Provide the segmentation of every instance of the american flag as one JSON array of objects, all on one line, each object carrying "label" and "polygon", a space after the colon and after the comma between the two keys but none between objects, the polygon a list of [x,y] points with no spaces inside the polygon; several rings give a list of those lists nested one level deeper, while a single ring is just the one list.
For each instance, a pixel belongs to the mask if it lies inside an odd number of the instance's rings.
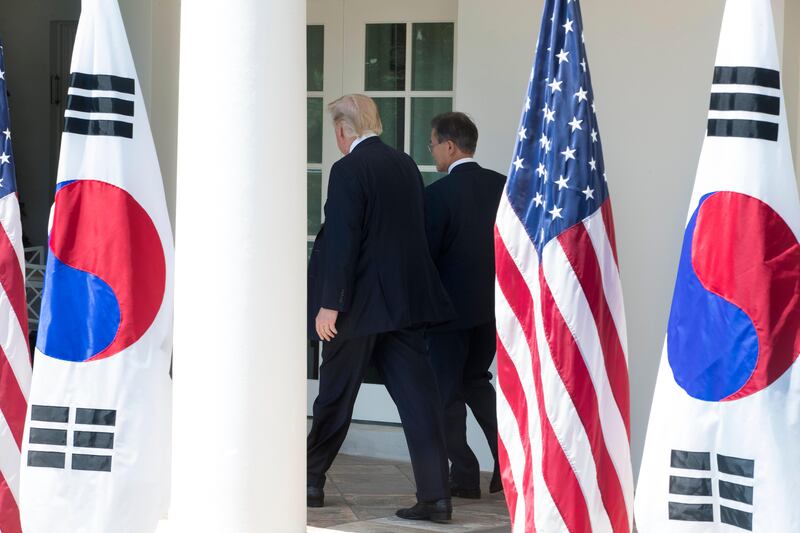
[{"label": "american flag", "polygon": [[28,332],[24,269],[24,257],[19,207],[16,190],[14,159],[11,147],[11,134],[8,108],[3,47],[0,42],[0,224],[3,228],[0,232],[0,415],[0,501],[0,530],[4,533],[21,533],[18,505],[20,457],[31,377],[31,366],[28,344]]},{"label": "american flag", "polygon": [[611,210],[578,0],[547,0],[510,172],[498,212],[496,226],[496,303],[498,367],[498,419],[501,471],[514,532],[630,532],[632,524],[633,483],[629,441],[630,432],[626,329]]}]

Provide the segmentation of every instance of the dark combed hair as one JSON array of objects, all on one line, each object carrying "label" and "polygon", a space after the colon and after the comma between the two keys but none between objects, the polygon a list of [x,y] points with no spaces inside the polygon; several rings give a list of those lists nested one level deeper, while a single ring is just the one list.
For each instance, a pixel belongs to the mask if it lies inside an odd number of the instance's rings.
[{"label": "dark combed hair", "polygon": [[459,112],[448,112],[435,116],[431,122],[431,126],[439,142],[452,141],[461,151],[471,154],[475,153],[478,139],[478,130],[475,124],[466,114]]}]

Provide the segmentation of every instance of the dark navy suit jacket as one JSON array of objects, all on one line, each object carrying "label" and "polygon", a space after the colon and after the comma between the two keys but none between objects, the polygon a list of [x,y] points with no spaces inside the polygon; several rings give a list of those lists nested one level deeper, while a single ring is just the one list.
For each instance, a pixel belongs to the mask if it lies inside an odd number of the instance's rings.
[{"label": "dark navy suit jacket", "polygon": [[308,275],[308,332],[310,340],[318,340],[315,328],[315,317],[321,307],[340,311],[336,324],[339,339],[346,339],[447,321],[455,316],[430,255],[425,232],[424,209],[424,186],[417,165],[409,156],[386,145],[376,136],[362,141],[348,154],[334,164],[330,172],[328,196],[325,206],[325,222],[316,239],[310,260]]},{"label": "dark navy suit jacket", "polygon": [[483,168],[475,162],[465,162],[454,167],[451,173],[426,188],[426,230],[431,253],[445,287],[457,313],[457,319],[433,328],[437,331],[450,331],[470,328],[494,320],[494,298],[495,272],[493,231],[496,214],[506,178],[502,174]]}]

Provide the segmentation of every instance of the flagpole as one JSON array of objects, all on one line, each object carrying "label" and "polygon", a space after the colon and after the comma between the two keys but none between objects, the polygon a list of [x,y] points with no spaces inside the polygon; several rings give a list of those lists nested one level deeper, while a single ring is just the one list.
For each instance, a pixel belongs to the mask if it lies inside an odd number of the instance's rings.
[{"label": "flagpole", "polygon": [[175,318],[173,484],[169,529],[173,531],[305,532],[305,426],[306,420],[305,339],[305,135],[305,2],[277,0],[235,0],[222,7],[218,1],[196,0],[182,5],[176,239],[176,307]]}]

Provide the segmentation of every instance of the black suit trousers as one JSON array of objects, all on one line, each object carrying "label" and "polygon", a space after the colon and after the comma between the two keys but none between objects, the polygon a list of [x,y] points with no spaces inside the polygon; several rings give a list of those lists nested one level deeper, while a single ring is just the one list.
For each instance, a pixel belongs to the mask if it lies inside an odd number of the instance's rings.
[{"label": "black suit trousers", "polygon": [[429,332],[427,335],[431,360],[436,375],[445,417],[445,428],[448,456],[451,463],[451,476],[454,483],[463,488],[479,488],[479,463],[466,440],[466,406],[470,407],[487,440],[497,468],[498,448],[495,391],[490,381],[492,376],[489,369],[496,352],[495,322],[492,321],[472,328],[447,332]]},{"label": "black suit trousers", "polygon": [[307,483],[311,486],[324,487],[326,473],[332,464],[347,434],[357,394],[370,361],[374,362],[399,412],[408,446],[417,487],[418,501],[432,501],[449,497],[448,467],[442,411],[435,379],[426,351],[425,339],[421,331],[416,329],[391,332],[323,343],[319,393],[314,403],[312,427],[307,439]]}]

